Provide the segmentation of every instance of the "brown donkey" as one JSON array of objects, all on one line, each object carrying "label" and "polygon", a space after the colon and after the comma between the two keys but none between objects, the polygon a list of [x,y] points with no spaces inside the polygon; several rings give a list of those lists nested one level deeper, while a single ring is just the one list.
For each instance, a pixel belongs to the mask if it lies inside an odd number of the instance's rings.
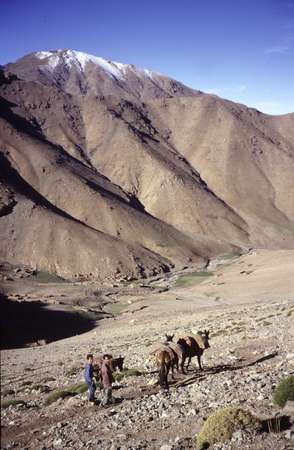
[{"label": "brown donkey", "polygon": [[178,366],[178,358],[176,353],[167,345],[160,345],[162,346],[151,353],[155,357],[156,363],[159,369],[159,382],[160,386],[164,389],[169,389],[168,376],[171,368],[172,372],[172,379],[174,379],[174,368]]},{"label": "brown donkey", "polygon": [[[120,372],[123,371],[124,360],[125,358],[121,356],[117,357],[118,358],[113,358],[112,355],[107,355],[111,358],[111,362],[110,363],[112,371],[114,371],[119,370]],[[102,366],[103,358],[103,354],[99,355],[94,359],[94,371],[97,375],[101,373],[100,372]]]},{"label": "brown donkey", "polygon": [[178,343],[173,342],[174,334],[173,335],[169,335],[165,334],[165,345],[168,345],[176,354],[178,358],[177,370],[179,371],[179,366],[182,373],[185,374],[184,365],[185,360],[186,358],[185,347],[178,342]]},{"label": "brown donkey", "polygon": [[209,331],[204,330],[204,332],[200,331],[195,335],[191,335],[182,337],[178,340],[177,344],[183,348],[184,352],[184,356],[183,367],[186,359],[188,358],[188,362],[186,368],[188,368],[191,362],[191,357],[197,356],[199,368],[200,370],[204,370],[201,364],[201,357],[204,351],[210,347],[209,342]]}]

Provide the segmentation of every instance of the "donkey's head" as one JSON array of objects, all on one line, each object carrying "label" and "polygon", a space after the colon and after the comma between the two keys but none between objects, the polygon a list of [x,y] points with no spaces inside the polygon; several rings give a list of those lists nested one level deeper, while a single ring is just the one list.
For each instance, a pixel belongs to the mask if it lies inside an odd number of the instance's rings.
[{"label": "donkey's head", "polygon": [[118,369],[121,373],[123,369],[124,360],[125,358],[121,356],[120,356],[117,358],[113,359],[112,366],[113,364],[113,370],[114,370]]},{"label": "donkey's head", "polygon": [[174,334],[172,335],[165,334],[164,337],[165,335],[165,342],[172,342],[174,337]]},{"label": "donkey's head", "polygon": [[203,343],[203,348],[206,349],[210,348],[209,339],[209,334],[210,332],[206,330],[202,331],[199,331],[197,334],[202,337],[201,338]]}]

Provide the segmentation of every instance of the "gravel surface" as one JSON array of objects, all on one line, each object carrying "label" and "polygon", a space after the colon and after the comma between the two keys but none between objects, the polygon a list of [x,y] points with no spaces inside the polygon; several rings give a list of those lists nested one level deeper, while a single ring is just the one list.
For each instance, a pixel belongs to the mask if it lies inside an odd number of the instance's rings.
[{"label": "gravel surface", "polygon": [[[275,387],[284,377],[294,373],[294,331],[293,324],[294,302],[292,297],[245,301],[214,300],[203,302],[203,298],[184,296],[182,288],[172,287],[168,293],[147,294],[130,302],[125,312],[114,317],[100,320],[95,328],[86,333],[44,345],[2,351],[2,383],[1,398],[3,402],[14,399],[24,402],[2,409],[2,449],[103,449],[119,450],[145,449],[175,450],[195,448],[194,441],[208,415],[218,409],[228,405],[240,406],[264,420],[277,415],[290,415],[290,425],[278,433],[265,433],[251,435],[244,430],[235,432],[231,441],[211,447],[216,450],[248,449],[253,450],[294,450],[293,406],[283,411],[272,404],[272,394]],[[115,404],[105,409],[98,404],[102,393],[97,389],[97,404],[93,407],[88,405],[85,393],[60,399],[48,406],[45,400],[54,390],[71,386],[81,381],[85,356],[90,351],[96,354],[107,351],[115,356],[125,355],[125,367],[139,369],[141,376],[126,376],[114,385]],[[182,334],[205,329],[211,330],[210,348],[204,352],[202,359],[204,371],[199,371],[195,358],[187,375],[176,374],[176,381],[171,383],[169,392],[161,391],[157,383],[157,370],[150,353],[153,345],[162,341],[165,333],[175,333],[175,339]],[[171,295],[168,309],[165,296]],[[145,309],[138,306],[147,305]]]}]

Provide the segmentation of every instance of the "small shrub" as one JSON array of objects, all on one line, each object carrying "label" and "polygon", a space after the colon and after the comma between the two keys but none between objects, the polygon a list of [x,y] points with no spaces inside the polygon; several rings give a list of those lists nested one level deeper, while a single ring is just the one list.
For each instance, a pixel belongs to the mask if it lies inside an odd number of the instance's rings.
[{"label": "small shrub", "polygon": [[1,408],[4,409],[9,407],[10,406],[24,405],[26,404],[23,400],[11,399],[10,400],[6,400],[2,402],[1,403]]},{"label": "small shrub", "polygon": [[278,386],[276,388],[273,395],[273,403],[281,407],[284,407],[288,400],[293,401],[294,401],[294,376],[289,376],[280,382]]},{"label": "small shrub", "polygon": [[81,382],[71,386],[53,391],[47,398],[45,402],[45,405],[49,405],[55,402],[61,398],[62,399],[67,398],[65,397],[73,396],[86,392],[88,388],[86,384],[87,383]]},{"label": "small shrub", "polygon": [[68,388],[68,390],[72,393],[76,394],[80,394],[86,392],[88,388],[86,383],[82,382],[75,384]]},{"label": "small shrub", "polygon": [[249,429],[255,432],[261,430],[262,426],[261,421],[253,416],[249,412],[237,407],[226,407],[211,414],[208,418],[196,439],[196,445],[198,449],[208,448],[209,446],[219,442],[223,442],[227,440],[230,440],[234,432],[240,429]]},{"label": "small shrub", "polygon": [[140,376],[144,373],[136,369],[131,369],[125,368],[121,371],[123,372],[114,372],[113,376],[116,382],[120,382],[124,377],[136,376]]},{"label": "small shrub", "polygon": [[45,406],[46,404],[47,406],[55,402],[61,398],[62,399],[66,398],[66,397],[75,395],[77,394],[73,394],[66,390],[60,389],[53,391],[47,398],[45,402]]}]

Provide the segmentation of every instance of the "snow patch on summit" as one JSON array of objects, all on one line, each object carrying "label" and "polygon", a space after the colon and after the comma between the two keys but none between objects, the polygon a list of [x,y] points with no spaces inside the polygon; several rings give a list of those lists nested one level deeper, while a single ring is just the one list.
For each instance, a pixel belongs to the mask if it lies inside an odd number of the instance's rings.
[{"label": "snow patch on summit", "polygon": [[109,61],[101,57],[97,57],[86,53],[72,50],[59,50],[55,51],[43,51],[35,53],[36,57],[42,60],[46,60],[46,69],[53,71],[60,64],[64,63],[69,66],[75,66],[78,70],[84,71],[87,65],[91,63],[96,65],[103,69],[103,71],[113,78],[119,79],[123,80],[127,78],[127,73],[131,72],[138,77],[147,77],[152,79],[156,73],[146,69],[139,69],[134,66],[129,64],[125,64],[113,61]]},{"label": "snow patch on summit", "polygon": [[39,52],[35,53],[35,56],[42,60],[47,59],[47,61],[46,68],[51,69],[51,70],[56,68],[59,63],[60,59],[59,60],[59,55],[55,53],[43,51],[44,52]]},{"label": "snow patch on summit", "polygon": [[83,71],[87,64],[91,62],[99,66],[106,72],[113,77],[120,78],[124,78],[123,71],[118,68],[114,62],[105,60],[104,58],[95,56],[81,52],[75,51],[67,51],[67,59],[73,64],[79,63]]}]

